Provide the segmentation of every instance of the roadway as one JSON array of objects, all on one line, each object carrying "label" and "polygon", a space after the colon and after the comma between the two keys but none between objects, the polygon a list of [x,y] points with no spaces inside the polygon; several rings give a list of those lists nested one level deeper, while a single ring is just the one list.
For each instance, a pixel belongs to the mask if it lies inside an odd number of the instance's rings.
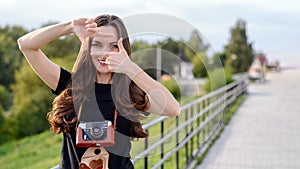
[{"label": "roadway", "polygon": [[284,69],[280,72],[270,72],[266,74],[266,83],[251,83],[248,88],[248,96],[231,120],[231,122],[227,125],[219,138],[211,148],[204,159],[201,165],[197,166],[196,169],[300,169],[300,87],[299,83],[300,75],[300,68],[292,67],[294,68]]}]

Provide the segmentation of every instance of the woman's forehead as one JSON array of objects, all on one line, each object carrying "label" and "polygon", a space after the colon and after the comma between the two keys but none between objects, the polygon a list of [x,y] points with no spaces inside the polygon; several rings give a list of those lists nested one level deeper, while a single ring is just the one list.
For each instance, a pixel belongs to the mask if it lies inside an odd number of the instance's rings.
[{"label": "woman's forehead", "polygon": [[118,41],[118,36],[117,29],[115,27],[111,26],[101,26],[99,30],[99,33],[111,34],[113,36],[106,37],[108,36],[101,36],[101,34],[96,34],[98,35],[93,37],[93,41],[101,41],[105,40],[112,41]]}]

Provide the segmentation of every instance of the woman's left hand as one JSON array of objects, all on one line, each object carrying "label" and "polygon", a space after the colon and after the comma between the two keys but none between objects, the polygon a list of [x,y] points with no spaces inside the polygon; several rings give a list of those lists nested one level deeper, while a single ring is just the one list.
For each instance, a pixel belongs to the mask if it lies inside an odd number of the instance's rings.
[{"label": "woman's left hand", "polygon": [[118,47],[119,51],[117,52],[109,52],[107,53],[108,57],[106,61],[106,63],[108,66],[109,71],[118,73],[122,73],[126,74],[130,73],[130,67],[134,64],[130,59],[123,45],[123,40],[121,37],[118,41]]}]

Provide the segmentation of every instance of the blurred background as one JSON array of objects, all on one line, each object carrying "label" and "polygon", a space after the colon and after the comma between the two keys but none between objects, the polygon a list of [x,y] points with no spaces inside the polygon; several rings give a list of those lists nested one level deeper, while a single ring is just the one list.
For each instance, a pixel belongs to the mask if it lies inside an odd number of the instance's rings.
[{"label": "blurred background", "polygon": [[[20,164],[32,163],[36,164],[35,168],[47,168],[58,164],[61,137],[52,135],[48,132],[49,126],[45,118],[54,97],[48,89],[33,72],[18,49],[16,41],[21,36],[31,31],[47,25],[83,17],[92,18],[101,14],[114,14],[123,19],[130,33],[134,59],[143,68],[154,78],[161,81],[183,105],[193,99],[231,82],[236,78],[232,75],[247,73],[255,80],[264,78],[264,68],[274,69],[279,72],[280,67],[294,67],[299,63],[300,43],[300,2],[293,0],[280,1],[276,0],[271,1],[247,0],[243,1],[233,0],[226,0],[204,1],[190,0],[181,1],[175,0],[146,1],[130,0],[126,1],[104,0],[91,0],[87,1],[77,0],[68,1],[52,0],[39,1],[31,0],[12,0],[8,1],[0,0],[0,101],[0,157],[3,156],[5,160],[20,157]],[[52,42],[42,49],[56,63],[70,70],[76,57],[80,45],[78,40],[74,35],[69,35]],[[36,141],[43,139],[48,140],[39,146],[29,137],[42,133]],[[29,142],[21,153],[12,147]],[[23,139],[22,143],[4,144],[18,139]],[[37,158],[37,150],[46,152]],[[42,162],[38,159],[44,156],[48,158]],[[211,82],[212,77],[221,81]],[[54,151],[49,152],[49,145]],[[193,84],[185,82],[193,80]],[[21,157],[31,157],[30,160]],[[0,159],[0,164],[5,163]]]}]

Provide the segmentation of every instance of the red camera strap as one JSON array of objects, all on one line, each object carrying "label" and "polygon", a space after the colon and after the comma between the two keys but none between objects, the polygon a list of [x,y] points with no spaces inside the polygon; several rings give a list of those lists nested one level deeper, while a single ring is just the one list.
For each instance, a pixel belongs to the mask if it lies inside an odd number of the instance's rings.
[{"label": "red camera strap", "polygon": [[114,129],[116,129],[117,123],[116,125],[117,115],[117,110],[115,108],[114,115]]}]

